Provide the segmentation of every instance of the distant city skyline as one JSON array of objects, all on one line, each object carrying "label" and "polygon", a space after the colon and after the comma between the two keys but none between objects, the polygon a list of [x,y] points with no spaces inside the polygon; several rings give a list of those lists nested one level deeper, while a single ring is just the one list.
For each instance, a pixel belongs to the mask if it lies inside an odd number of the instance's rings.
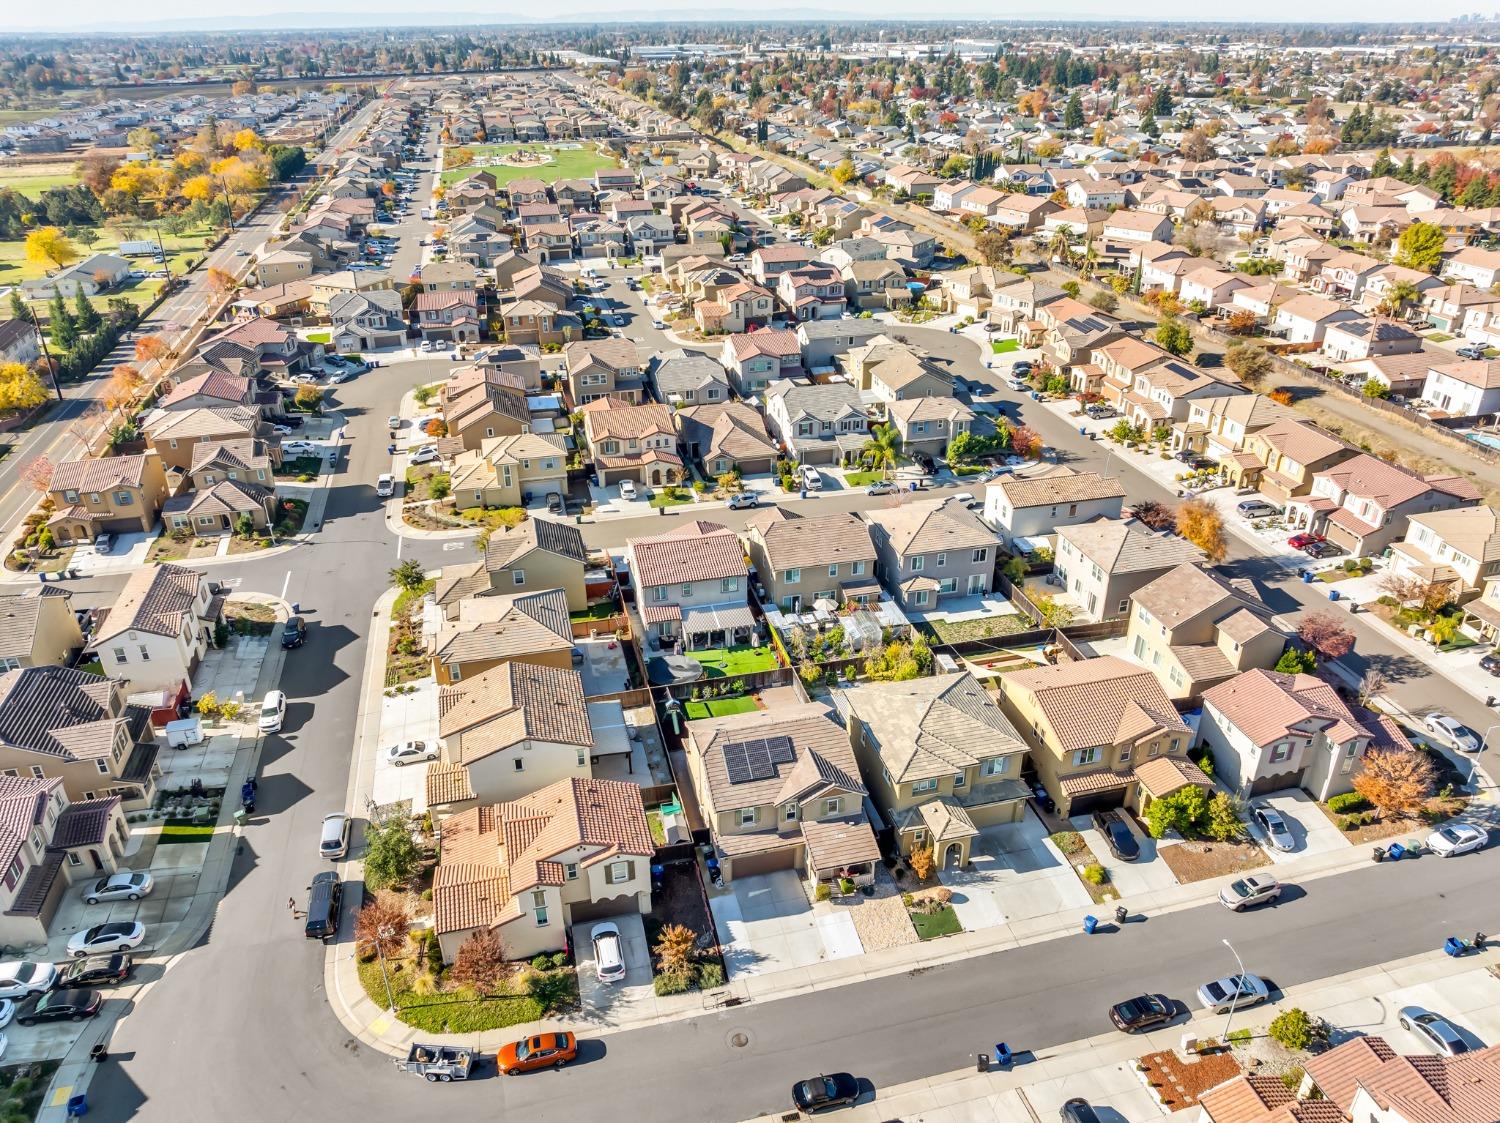
[{"label": "distant city skyline", "polygon": [[[456,5],[454,10],[421,11],[405,0],[315,0],[314,10],[247,13],[243,5],[225,0],[157,0],[122,20],[119,5],[108,0],[58,0],[42,8],[33,8],[18,19],[19,9],[12,5],[10,17],[0,17],[0,33],[36,31],[77,34],[86,31],[227,29],[266,30],[395,26],[408,27],[500,24],[510,22],[619,22],[623,20],[766,21],[826,18],[902,21],[914,17],[910,5],[884,0],[856,3],[851,0],[807,6],[789,5],[747,10],[732,5],[715,13],[690,0],[671,0],[665,3],[629,3],[613,7],[585,3],[571,17],[559,12],[538,18],[534,9],[470,11]],[[1042,0],[1022,0],[1000,12],[983,0],[948,0],[922,14],[924,19],[1160,21],[1195,20],[1206,22],[1303,22],[1307,23],[1444,21],[1474,12],[1472,5],[1449,3],[1425,4],[1419,14],[1396,0],[1333,0],[1310,11],[1307,5],[1290,0],[1266,0],[1250,12],[1237,12],[1233,20],[1215,19],[1195,0],[1166,0],[1138,11],[1101,10],[1098,0],[1083,0],[1075,5],[1060,5]]]}]

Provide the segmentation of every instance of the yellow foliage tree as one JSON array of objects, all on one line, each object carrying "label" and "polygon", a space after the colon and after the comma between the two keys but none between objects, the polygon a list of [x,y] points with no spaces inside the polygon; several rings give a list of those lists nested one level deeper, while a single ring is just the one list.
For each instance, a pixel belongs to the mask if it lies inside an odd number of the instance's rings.
[{"label": "yellow foliage tree", "polygon": [[243,128],[234,134],[232,142],[236,150],[241,152],[253,150],[257,151],[265,149],[265,142],[253,128]]},{"label": "yellow foliage tree", "polygon": [[48,390],[35,370],[23,364],[11,362],[0,365],[0,411],[14,411],[36,408],[48,399]]},{"label": "yellow foliage tree", "polygon": [[181,189],[182,196],[192,202],[202,202],[206,203],[212,200],[218,190],[211,177],[207,175],[197,175],[184,182]]},{"label": "yellow foliage tree", "polygon": [[1216,506],[1201,497],[1191,497],[1183,501],[1178,508],[1176,518],[1178,533],[1203,551],[1208,561],[1214,564],[1222,562],[1227,553],[1227,541],[1223,518]]},{"label": "yellow foliage tree", "polygon": [[45,226],[32,231],[27,237],[25,243],[25,255],[28,261],[45,267],[49,264],[54,268],[60,269],[77,259],[80,255],[76,246],[63,230],[55,226]]},{"label": "yellow foliage tree", "polygon": [[179,172],[188,173],[199,172],[207,166],[207,160],[203,153],[194,149],[185,149],[178,153],[174,160],[174,166]]}]

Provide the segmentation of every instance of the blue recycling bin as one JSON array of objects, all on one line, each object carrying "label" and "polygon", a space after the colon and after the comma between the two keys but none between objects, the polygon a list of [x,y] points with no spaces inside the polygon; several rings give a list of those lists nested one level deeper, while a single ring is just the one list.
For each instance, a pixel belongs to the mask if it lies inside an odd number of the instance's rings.
[{"label": "blue recycling bin", "polygon": [[1013,1055],[1006,1043],[1001,1042],[995,1045],[995,1053],[997,1064],[1001,1066],[1007,1066],[1013,1061]]},{"label": "blue recycling bin", "polygon": [[1460,957],[1465,949],[1465,943],[1460,939],[1454,936],[1450,936],[1445,939],[1444,946],[1444,950],[1447,955],[1451,957]]},{"label": "blue recycling bin", "polygon": [[1085,934],[1094,934],[1097,928],[1098,920],[1094,915],[1085,915],[1083,923],[1083,930]]},{"label": "blue recycling bin", "polygon": [[1390,860],[1400,860],[1404,855],[1407,849],[1400,843],[1392,843],[1387,850],[1387,858]]},{"label": "blue recycling bin", "polygon": [[1328,592],[1329,601],[1336,601],[1340,600],[1341,595],[1339,590],[1335,589],[1330,589]]},{"label": "blue recycling bin", "polygon": [[88,1113],[89,1107],[86,1094],[81,1093],[69,1097],[67,1104],[67,1116],[71,1118],[84,1116]]},{"label": "blue recycling bin", "polygon": [[1305,568],[1300,570],[1300,576],[1303,583],[1311,583],[1314,579],[1314,573],[1310,570]]}]

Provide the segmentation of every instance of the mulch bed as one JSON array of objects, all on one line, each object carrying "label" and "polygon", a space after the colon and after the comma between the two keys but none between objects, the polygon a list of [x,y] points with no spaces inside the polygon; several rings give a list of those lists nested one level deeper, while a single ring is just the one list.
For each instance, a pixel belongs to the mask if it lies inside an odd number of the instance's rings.
[{"label": "mulch bed", "polygon": [[1179,881],[1184,884],[1233,873],[1244,872],[1270,864],[1270,858],[1258,845],[1246,842],[1210,842],[1193,840],[1159,847],[1158,854]]},{"label": "mulch bed", "polygon": [[1426,818],[1381,818],[1352,830],[1343,831],[1341,821],[1348,817],[1333,812],[1322,802],[1316,806],[1335,826],[1339,826],[1344,838],[1354,845],[1375,842],[1393,838],[1422,840],[1432,831],[1433,825],[1462,812],[1467,802],[1461,798],[1447,799],[1435,798],[1429,801]]},{"label": "mulch bed", "polygon": [[1229,1052],[1214,1052],[1185,1062],[1173,1051],[1162,1051],[1139,1058],[1147,1079],[1169,1111],[1175,1112],[1196,1106],[1200,1094],[1242,1073],[1240,1065]]}]

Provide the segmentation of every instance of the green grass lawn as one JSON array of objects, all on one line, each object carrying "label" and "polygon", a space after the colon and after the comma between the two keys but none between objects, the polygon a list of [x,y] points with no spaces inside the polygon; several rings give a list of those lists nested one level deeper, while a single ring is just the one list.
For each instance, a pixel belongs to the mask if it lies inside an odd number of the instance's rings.
[{"label": "green grass lawn", "polygon": [[684,489],[679,491],[674,495],[669,496],[665,491],[657,491],[653,493],[649,501],[650,506],[656,508],[670,507],[691,504],[694,500],[692,492]]},{"label": "green grass lawn", "polygon": [[723,649],[708,649],[684,652],[688,656],[704,665],[707,678],[730,677],[775,669],[779,665],[773,649],[768,646],[745,646]]},{"label": "green grass lawn", "polygon": [[327,344],[331,342],[331,332],[311,332],[306,336],[307,342],[316,343]]},{"label": "green grass lawn", "polygon": [[850,488],[865,487],[886,478],[885,473],[881,471],[848,472],[844,477],[846,486]]},{"label": "green grass lawn", "polygon": [[574,149],[562,149],[547,145],[452,145],[449,149],[461,147],[470,149],[478,161],[487,156],[507,155],[524,148],[530,151],[544,151],[552,154],[553,160],[549,163],[523,168],[500,165],[488,167],[478,164],[445,170],[441,174],[441,181],[446,185],[463,179],[480,170],[491,172],[502,188],[515,179],[534,178],[549,183],[564,179],[589,179],[599,170],[617,166],[613,160],[598,155],[589,143],[585,142],[582,148]]},{"label": "green grass lawn", "polygon": [[615,615],[616,609],[615,603],[611,600],[606,599],[581,611],[570,612],[569,617],[571,621],[600,620],[608,619]]},{"label": "green grass lawn", "polygon": [[[44,277],[51,269],[26,260],[23,240],[0,241],[0,286]],[[163,234],[160,242],[167,253],[166,266],[175,277],[183,273],[191,260],[201,257],[211,232],[205,229],[178,236]],[[123,295],[139,304],[144,304],[154,297],[161,281],[156,279],[129,282],[126,287],[102,295],[97,302],[102,308],[104,300],[111,296]],[[112,229],[100,226],[96,231],[99,239],[91,246],[76,244],[80,254],[85,257],[93,253],[107,253],[117,251],[120,240]],[[137,258],[135,267],[145,271],[161,268],[152,258]],[[152,233],[144,227],[130,234],[131,240],[154,240]],[[4,186],[4,177],[0,175],[0,186]]]},{"label": "green grass lawn", "polygon": [[1015,351],[1019,348],[1019,343],[1017,339],[1006,339],[1002,340],[991,340],[991,346],[992,352],[996,354],[1001,354]]},{"label": "green grass lawn", "polygon": [[0,170],[0,188],[9,187],[31,198],[36,198],[45,191],[60,186],[67,186],[78,182],[71,162],[58,161],[10,167]]},{"label": "green grass lawn", "polygon": [[1001,637],[1031,628],[1032,624],[1029,618],[1020,613],[951,622],[932,619],[927,621],[941,643],[950,644]]},{"label": "green grass lawn", "polygon": [[[387,960],[398,1017],[407,1024],[427,1033],[476,1033],[536,1021],[543,1017],[545,1012],[537,1001],[528,996],[523,976],[529,976],[530,970],[521,971],[501,985],[499,994],[481,997],[468,987],[423,995],[412,989],[415,975],[411,959]],[[387,994],[379,960],[357,960],[359,978],[368,997],[383,1009],[387,1006]],[[565,966],[553,973],[565,975],[572,988],[572,999],[565,1006],[576,1004],[577,990],[576,972]]]},{"label": "green grass lawn", "polygon": [[705,702],[688,701],[685,705],[685,713],[688,720],[696,720],[711,717],[720,717],[743,713],[752,712],[758,708],[754,698],[747,696],[738,698],[724,699],[716,699]]},{"label": "green grass lawn", "polygon": [[928,914],[912,910],[909,914],[913,925],[920,939],[925,941],[948,935],[960,933],[963,929],[954,909],[949,904],[936,913]]},{"label": "green grass lawn", "polygon": [[170,818],[163,823],[158,845],[209,842],[216,828],[213,823],[199,824],[188,819]]}]

